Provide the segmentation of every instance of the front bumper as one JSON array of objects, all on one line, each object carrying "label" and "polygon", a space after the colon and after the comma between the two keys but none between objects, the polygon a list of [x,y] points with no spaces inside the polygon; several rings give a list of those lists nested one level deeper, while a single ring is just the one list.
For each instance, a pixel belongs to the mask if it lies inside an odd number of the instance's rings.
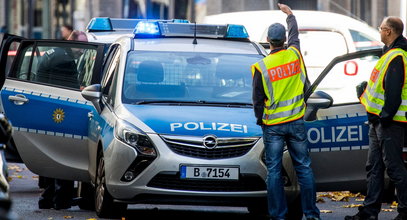
[{"label": "front bumper", "polygon": [[[184,156],[171,150],[160,136],[156,135],[149,135],[150,139],[155,145],[158,154],[154,161],[147,167],[133,180],[129,182],[122,181],[123,175],[129,167],[136,159],[138,155],[137,151],[133,148],[115,139],[105,152],[106,182],[108,191],[116,201],[131,203],[196,204],[240,205],[246,205],[255,200],[264,200],[267,194],[265,181],[267,173],[266,165],[261,161],[263,150],[262,141],[257,141],[251,149],[245,154],[241,156],[224,159],[206,159]],[[214,180],[202,179],[186,180],[180,178],[180,164],[206,165],[209,166],[238,166],[240,171],[239,180]],[[290,192],[294,190],[287,190]]]}]

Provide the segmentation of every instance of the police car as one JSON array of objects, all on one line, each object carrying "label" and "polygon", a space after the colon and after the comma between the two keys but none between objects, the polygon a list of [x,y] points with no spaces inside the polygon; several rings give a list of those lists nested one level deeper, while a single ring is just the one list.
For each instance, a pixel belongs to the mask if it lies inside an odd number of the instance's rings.
[{"label": "police car", "polygon": [[[1,65],[1,75],[8,75],[1,92],[1,107],[14,125],[13,140],[20,156],[30,170],[42,176],[82,181],[80,195],[87,201],[94,201],[96,213],[101,217],[120,216],[129,203],[223,205],[246,206],[250,212],[266,212],[266,172],[261,128],[256,125],[251,102],[251,65],[266,56],[264,48],[257,43],[249,41],[244,27],[239,25],[205,25],[167,21],[136,20],[132,34],[125,33],[111,44],[108,50],[103,43],[44,40],[24,40],[15,36],[8,36],[2,43],[5,53],[13,42],[20,42],[16,56],[9,72]],[[359,191],[365,189],[365,165],[368,142],[365,109],[357,102],[334,105],[328,90],[320,91],[318,85],[328,78],[334,66],[350,59],[359,59],[380,55],[380,49],[354,53],[336,58],[316,80],[306,95],[309,99],[306,116],[311,155],[318,190],[352,190]],[[80,54],[76,59],[79,86],[75,88],[37,80],[38,65],[44,52],[54,48],[62,48]],[[299,189],[287,150],[284,155],[283,172],[288,200],[290,207],[289,214],[300,219],[302,215],[299,208]],[[115,32],[110,19],[97,19],[90,28],[99,29],[97,33],[90,31],[95,37]],[[6,61],[3,51],[0,62]]]}]

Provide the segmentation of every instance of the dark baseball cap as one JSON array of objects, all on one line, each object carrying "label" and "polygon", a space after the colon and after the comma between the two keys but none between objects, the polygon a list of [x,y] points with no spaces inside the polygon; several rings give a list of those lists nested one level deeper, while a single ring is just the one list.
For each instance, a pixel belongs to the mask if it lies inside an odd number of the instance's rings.
[{"label": "dark baseball cap", "polygon": [[278,23],[274,23],[269,26],[267,35],[269,40],[275,42],[285,41],[286,39],[286,32],[285,28],[282,24]]}]

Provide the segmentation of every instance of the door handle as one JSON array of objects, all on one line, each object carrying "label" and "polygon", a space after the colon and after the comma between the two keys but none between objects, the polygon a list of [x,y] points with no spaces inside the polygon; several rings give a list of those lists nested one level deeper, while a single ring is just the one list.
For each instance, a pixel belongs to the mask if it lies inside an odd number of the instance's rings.
[{"label": "door handle", "polygon": [[8,99],[13,102],[14,102],[15,105],[22,105],[28,102],[30,100],[28,99],[23,95],[21,94],[18,94],[14,96],[9,96]]},{"label": "door handle", "polygon": [[94,115],[93,112],[88,112],[88,118],[91,119],[95,116]]}]

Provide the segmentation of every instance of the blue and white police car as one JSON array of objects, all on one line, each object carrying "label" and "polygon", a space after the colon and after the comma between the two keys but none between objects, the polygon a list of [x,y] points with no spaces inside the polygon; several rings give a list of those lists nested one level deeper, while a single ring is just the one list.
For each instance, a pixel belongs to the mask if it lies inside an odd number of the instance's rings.
[{"label": "blue and white police car", "polygon": [[[13,141],[20,156],[30,170],[42,176],[82,181],[80,195],[87,201],[94,201],[96,213],[101,217],[119,216],[130,203],[222,205],[247,206],[250,212],[266,211],[266,172],[261,128],[256,125],[251,102],[251,78],[250,65],[267,55],[264,49],[259,44],[249,41],[244,27],[239,25],[206,25],[186,23],[179,21],[159,21],[135,20],[133,34],[126,32],[103,43],[44,40],[25,40],[15,36],[7,36],[2,43],[1,64],[7,61],[5,55],[15,42],[19,44],[16,56],[9,70],[4,65],[0,65],[2,77],[7,75],[1,94],[1,108],[12,122],[14,127]],[[370,50],[350,54],[334,59],[315,81],[307,93],[308,105],[306,116],[311,155],[318,190],[350,190],[359,191],[365,189],[365,165],[368,143],[365,111],[359,102],[334,105],[327,89],[319,90],[318,85],[329,77],[334,66],[350,59],[362,59],[380,54],[380,50]],[[74,54],[77,86],[67,86],[65,77],[57,77],[60,71],[54,71],[46,81],[37,77],[41,60],[46,52],[60,48]],[[290,159],[286,151],[283,172],[288,200],[290,204],[289,214],[301,219],[302,214],[298,208],[299,189]],[[99,18],[90,23],[88,37],[93,34],[96,42],[99,36],[119,33],[110,18]],[[111,44],[106,50],[106,43]]]}]

